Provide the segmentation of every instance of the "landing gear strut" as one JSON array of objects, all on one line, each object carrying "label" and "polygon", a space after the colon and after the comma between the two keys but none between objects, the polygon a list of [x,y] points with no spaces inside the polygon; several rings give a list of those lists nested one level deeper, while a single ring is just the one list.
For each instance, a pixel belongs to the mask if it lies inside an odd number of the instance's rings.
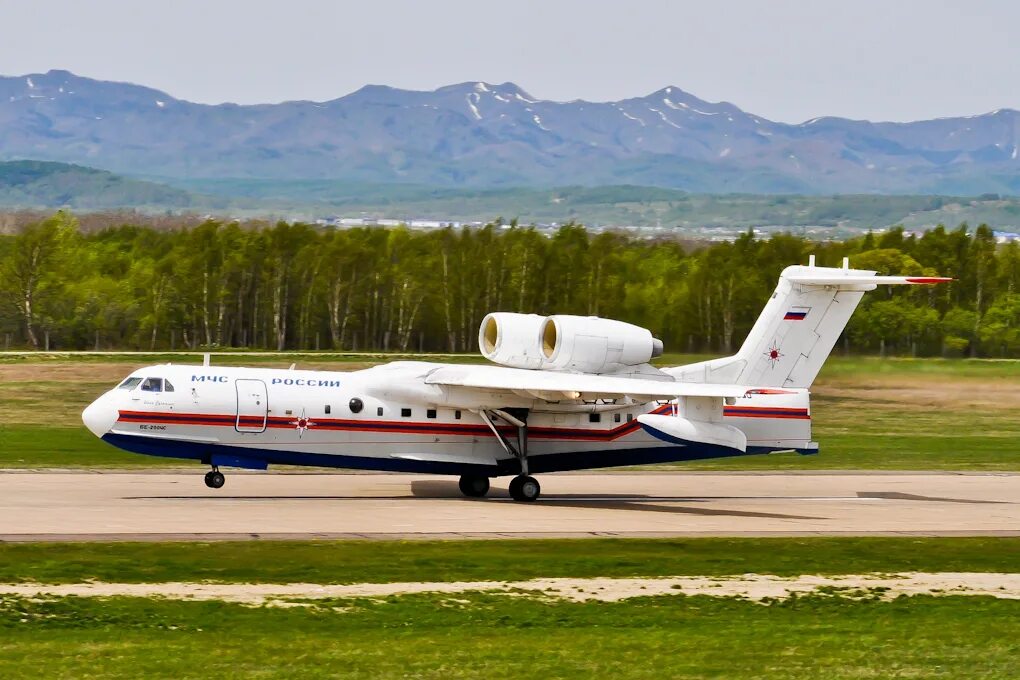
[{"label": "landing gear strut", "polygon": [[218,467],[214,467],[211,471],[206,473],[204,480],[207,487],[215,489],[218,489],[223,487],[225,483],[225,477],[218,469]]},{"label": "landing gear strut", "polygon": [[[540,496],[541,488],[537,480],[529,474],[527,445],[528,441],[527,409],[508,409],[498,410],[483,410],[479,412],[483,419],[492,431],[503,449],[512,456],[518,459],[520,466],[520,474],[512,480],[509,486],[509,492],[514,501],[525,502],[530,502],[535,500]],[[492,420],[497,418],[517,428],[517,440],[516,445],[503,436]]]},{"label": "landing gear strut", "polygon": [[489,477],[470,475],[462,475],[459,481],[459,487],[461,491],[465,496],[475,498],[483,497],[488,493],[490,486]]}]

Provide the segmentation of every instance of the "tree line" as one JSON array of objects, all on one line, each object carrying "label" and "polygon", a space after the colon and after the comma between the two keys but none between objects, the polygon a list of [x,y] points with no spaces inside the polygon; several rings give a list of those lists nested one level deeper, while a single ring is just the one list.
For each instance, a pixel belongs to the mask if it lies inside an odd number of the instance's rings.
[{"label": "tree line", "polygon": [[673,352],[731,352],[739,346],[772,291],[781,270],[814,254],[819,265],[838,266],[848,256],[853,267],[877,270],[880,274],[945,275],[957,279],[948,286],[882,289],[868,295],[840,342],[845,351],[924,356],[1020,356],[1020,245],[997,243],[989,226],[937,227],[918,237],[896,229],[839,242],[813,242],[785,233],[761,239],[749,231],[730,243],[684,243],[674,239],[638,240],[617,232],[591,233],[579,225],[567,225],[548,235],[529,227],[489,225],[479,229],[414,231],[403,228],[332,229],[305,224],[245,225],[212,221],[172,229],[128,224],[86,232],[73,215],[62,211],[0,235],[0,331],[5,348],[162,350],[220,348],[454,352],[475,352],[478,323],[489,310],[596,315],[624,320],[650,329]]}]

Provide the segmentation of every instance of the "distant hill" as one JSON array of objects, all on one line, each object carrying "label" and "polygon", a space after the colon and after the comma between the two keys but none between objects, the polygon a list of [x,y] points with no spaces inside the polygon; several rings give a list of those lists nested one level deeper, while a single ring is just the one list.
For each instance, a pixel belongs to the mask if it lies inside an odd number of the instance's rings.
[{"label": "distant hill", "polygon": [[125,207],[181,209],[195,206],[194,197],[187,191],[151,182],[125,178],[106,171],[71,164],[35,161],[0,162],[0,205],[9,208],[56,208],[65,206],[81,210],[99,210]]},{"label": "distant hill", "polygon": [[336,216],[409,220],[419,219],[466,222],[517,219],[521,224],[577,222],[591,226],[660,226],[664,228],[744,230],[749,227],[821,227],[820,237],[841,236],[860,230],[902,224],[911,229],[922,229],[940,223],[953,226],[965,221],[975,225],[984,222],[1004,231],[1020,231],[1020,200],[991,194],[973,198],[917,195],[832,195],[692,194],[681,190],[624,185],[591,187],[573,186],[551,188],[461,189],[402,184],[351,183],[332,180],[168,180],[169,184],[137,180],[78,165],[35,161],[0,162],[0,209],[69,207],[82,213],[127,208],[149,213],[184,212],[243,218],[261,217],[311,220]]},{"label": "distant hill", "polygon": [[774,122],[727,103],[711,103],[671,86],[642,97],[599,103],[537,100],[515,84],[463,83],[422,92],[372,85],[328,102],[297,101],[254,106],[194,104],[147,87],[82,78],[63,70],[0,79],[0,159],[29,158],[85,164],[124,174],[192,179],[332,180],[361,183],[404,183],[457,188],[646,185],[714,193],[893,193],[974,195],[991,192],[1020,193],[1020,112],[1006,109],[981,115],[903,123],[880,123],[825,116],[794,125]]}]

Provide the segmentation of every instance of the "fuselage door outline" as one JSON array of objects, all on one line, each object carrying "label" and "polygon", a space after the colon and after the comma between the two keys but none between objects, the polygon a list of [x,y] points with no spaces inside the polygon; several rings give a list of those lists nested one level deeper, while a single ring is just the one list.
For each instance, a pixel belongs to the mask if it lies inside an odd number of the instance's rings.
[{"label": "fuselage door outline", "polygon": [[236,379],[235,384],[237,400],[237,413],[235,423],[235,429],[242,433],[260,433],[265,431],[267,426],[268,404],[268,397],[266,383],[259,379]]}]

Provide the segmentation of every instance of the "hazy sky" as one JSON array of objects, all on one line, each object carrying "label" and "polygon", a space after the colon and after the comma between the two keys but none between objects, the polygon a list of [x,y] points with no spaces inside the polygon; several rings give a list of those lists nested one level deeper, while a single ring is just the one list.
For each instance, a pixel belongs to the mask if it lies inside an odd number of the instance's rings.
[{"label": "hazy sky", "polygon": [[794,123],[822,114],[893,121],[980,113],[1003,107],[1020,108],[1020,3],[1015,0],[919,1],[910,0],[710,1],[492,0],[228,1],[206,0],[0,0],[0,75],[18,75],[61,67],[89,77],[143,83],[189,101],[256,103],[294,99],[331,100],[371,82],[421,90],[461,81],[515,82],[540,99],[604,101],[643,95],[672,84],[710,101],[728,100],[753,113]]}]

